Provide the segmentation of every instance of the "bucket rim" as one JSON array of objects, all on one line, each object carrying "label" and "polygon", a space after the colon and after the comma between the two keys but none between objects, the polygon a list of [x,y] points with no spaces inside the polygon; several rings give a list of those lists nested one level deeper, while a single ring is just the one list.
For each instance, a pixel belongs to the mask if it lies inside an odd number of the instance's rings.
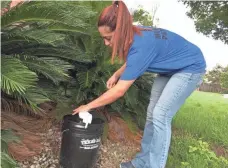
[{"label": "bucket rim", "polygon": [[[97,117],[92,119],[92,123],[88,125],[104,125],[105,123],[105,121],[101,118]],[[83,122],[78,123],[78,122],[68,119],[66,118],[68,117],[72,117],[75,115],[69,114],[65,115],[64,114],[63,121],[65,121],[66,120],[71,123],[77,123],[78,125],[85,126],[85,123]],[[93,119],[98,119],[102,122],[98,123],[93,123]],[[78,117],[79,118],[78,114],[76,114]]]}]

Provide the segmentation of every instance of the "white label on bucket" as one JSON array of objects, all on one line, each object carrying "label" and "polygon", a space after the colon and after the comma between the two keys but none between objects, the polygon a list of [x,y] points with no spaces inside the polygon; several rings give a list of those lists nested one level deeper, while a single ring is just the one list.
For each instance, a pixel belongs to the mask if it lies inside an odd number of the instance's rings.
[{"label": "white label on bucket", "polygon": [[101,139],[99,138],[96,139],[96,138],[92,139],[83,139],[81,140],[81,144],[80,148],[87,149],[93,149],[98,147]]}]

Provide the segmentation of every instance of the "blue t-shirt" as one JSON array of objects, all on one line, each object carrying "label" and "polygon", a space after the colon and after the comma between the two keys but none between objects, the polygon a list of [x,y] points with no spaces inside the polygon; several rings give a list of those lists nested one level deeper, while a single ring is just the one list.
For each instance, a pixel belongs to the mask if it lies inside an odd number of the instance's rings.
[{"label": "blue t-shirt", "polygon": [[122,80],[132,80],[136,79],[140,76],[146,71],[160,74],[171,75],[178,72],[199,73],[205,72],[206,64],[204,57],[200,49],[195,45],[185,39],[179,35],[173,32],[164,29],[158,28],[152,28],[152,30],[143,30],[141,35],[134,34],[134,40],[129,50],[126,62],[126,67],[123,73],[120,78]]}]

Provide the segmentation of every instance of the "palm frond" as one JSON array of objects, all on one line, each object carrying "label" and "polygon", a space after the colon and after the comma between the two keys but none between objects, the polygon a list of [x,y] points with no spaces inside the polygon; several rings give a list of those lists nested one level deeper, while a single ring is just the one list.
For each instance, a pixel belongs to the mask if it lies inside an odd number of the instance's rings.
[{"label": "palm frond", "polygon": [[74,5],[73,4],[75,3],[71,2],[67,2],[61,1],[63,2],[47,1],[44,2],[40,1],[31,1],[29,2],[25,2],[22,4],[17,6],[2,16],[2,27],[4,28],[16,23],[27,22],[42,22],[51,25],[51,24],[64,23],[64,24],[76,27],[83,27],[85,28],[90,26],[83,21],[94,15],[94,12],[93,12],[84,6]]},{"label": "palm frond", "polygon": [[9,6],[11,2],[12,1],[1,1],[1,9],[5,8],[9,8]]},{"label": "palm frond", "polygon": [[8,32],[4,33],[3,31],[2,40],[3,40],[2,44],[3,46],[11,43],[15,41],[22,41],[33,42],[49,44],[53,45],[55,41],[63,40],[65,37],[65,35],[63,34],[53,32],[49,30],[32,29],[24,30],[18,30],[18,29],[13,32]]},{"label": "palm frond", "polygon": [[16,161],[15,161],[9,156],[8,151],[8,143],[13,142],[20,142],[20,138],[13,133],[12,130],[7,130],[1,129],[1,167],[7,168],[7,167],[11,168],[12,167],[16,167],[17,165]]},{"label": "palm frond", "polygon": [[96,75],[96,71],[95,73],[94,69],[89,69],[91,70],[88,70],[84,72],[78,72],[76,75],[80,85],[82,88],[89,88],[91,87],[93,82],[94,82]]},{"label": "palm frond", "polygon": [[37,56],[42,57],[54,57],[63,59],[76,61],[81,62],[92,62],[93,60],[92,56],[88,53],[83,53],[80,49],[74,48],[65,48],[65,46],[55,47],[50,47],[46,46],[48,47],[37,47],[35,51],[33,47],[25,49],[24,50],[24,54],[29,55]]},{"label": "palm frond", "polygon": [[38,109],[37,106],[38,104],[43,103],[47,101],[51,101],[50,100],[47,95],[43,90],[42,88],[35,87],[33,88],[29,88],[23,97],[26,99],[24,100],[33,107]]},{"label": "palm frond", "polygon": [[4,141],[5,143],[14,142],[20,142],[20,138],[13,133],[12,130],[5,130],[1,129],[1,141]]},{"label": "palm frond", "polygon": [[77,34],[89,36],[91,34],[89,28],[87,28],[86,32],[84,27],[79,27],[71,26],[67,24],[63,23],[53,23],[55,24],[48,25],[47,28],[48,30],[52,30],[52,31],[64,33],[65,32],[71,32],[75,34],[75,33]]},{"label": "palm frond", "polygon": [[143,130],[145,126],[146,120],[146,113],[142,113],[142,114],[139,113],[136,117],[137,124],[141,130]]},{"label": "palm frond", "polygon": [[45,103],[44,102],[50,101],[47,94],[41,88],[37,87],[32,87],[27,89],[26,89],[25,93],[14,93],[10,95],[5,94],[7,93],[2,93],[2,99],[1,97],[2,106],[1,108],[5,111],[11,111],[18,112],[31,113],[39,115],[43,115],[44,113],[44,111],[40,108],[37,106],[41,103]]},{"label": "palm frond", "polygon": [[29,115],[34,113],[32,108],[29,105],[22,102],[14,98],[2,96],[1,99],[1,110],[7,112],[13,112],[20,113],[24,112],[22,113],[27,114]]},{"label": "palm frond", "polygon": [[137,105],[138,92],[139,92],[137,87],[135,86],[137,85],[132,85],[126,93],[124,97],[126,101],[126,105],[134,107],[138,106]]},{"label": "palm frond", "polygon": [[35,86],[36,82],[38,79],[36,74],[28,69],[26,66],[24,66],[20,60],[16,58],[11,57],[13,56],[2,55],[2,60],[1,84],[1,89],[6,93],[10,95],[14,94],[15,93],[24,94],[27,89]]},{"label": "palm frond", "polygon": [[67,62],[55,58],[49,57],[40,58],[33,56],[20,56],[20,58],[23,64],[25,65],[31,70],[37,73],[37,74],[41,74],[45,76],[46,78],[51,79],[51,81],[57,85],[58,83],[62,81],[66,81],[69,77],[68,73],[67,75],[67,70],[73,68],[73,66]]},{"label": "palm frond", "polygon": [[5,152],[1,152],[1,167],[4,168],[8,168],[17,167],[18,166],[16,161],[11,158],[10,156],[8,156],[10,155]]},{"label": "palm frond", "polygon": [[116,112],[120,114],[125,111],[123,111],[124,109],[124,100],[122,99],[120,99],[116,101],[110,105],[112,109]]}]

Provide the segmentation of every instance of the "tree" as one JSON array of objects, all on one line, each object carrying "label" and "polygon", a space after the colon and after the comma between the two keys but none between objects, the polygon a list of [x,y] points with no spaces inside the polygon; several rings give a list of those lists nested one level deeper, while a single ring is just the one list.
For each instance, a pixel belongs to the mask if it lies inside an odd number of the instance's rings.
[{"label": "tree", "polygon": [[205,82],[217,85],[221,87],[226,91],[228,88],[228,65],[225,67],[220,66],[222,65],[216,65],[213,69],[207,72],[205,76]]},{"label": "tree", "polygon": [[216,84],[220,85],[221,83],[221,78],[220,80],[221,75],[224,70],[224,69],[225,68],[220,65],[216,65],[213,69],[207,72],[205,76],[207,82],[209,83]]},{"label": "tree", "polygon": [[217,40],[220,40],[226,44],[228,44],[228,17],[227,19],[228,13],[228,1],[182,1],[186,6],[190,8],[190,11],[187,12],[187,15],[194,20],[196,31],[202,33],[207,36],[213,38]]},{"label": "tree", "polygon": [[221,83],[222,87],[225,87],[223,88],[228,89],[228,64],[224,69],[222,73],[221,74]]},{"label": "tree", "polygon": [[146,26],[153,26],[154,22],[153,24],[154,20],[154,17],[158,7],[159,6],[155,5],[152,10],[152,14],[151,14],[147,11],[146,11],[141,7],[143,6],[139,6],[138,9],[134,10],[133,13],[133,21],[136,22],[141,25]]},{"label": "tree", "polygon": [[133,17],[133,21],[145,26],[152,26],[153,24],[151,14],[150,16],[149,12],[146,11],[141,8],[139,10],[138,8],[135,12],[134,10]]}]

